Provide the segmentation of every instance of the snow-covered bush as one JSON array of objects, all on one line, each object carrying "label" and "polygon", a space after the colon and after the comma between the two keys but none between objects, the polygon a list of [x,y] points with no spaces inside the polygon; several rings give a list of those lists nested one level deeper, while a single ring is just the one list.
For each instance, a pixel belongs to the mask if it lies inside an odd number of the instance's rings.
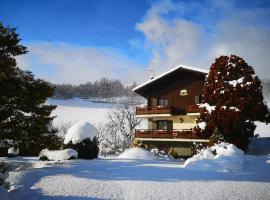
[{"label": "snow-covered bush", "polygon": [[137,159],[154,160],[158,158],[154,155],[155,154],[151,152],[142,148],[137,147],[133,147],[135,148],[126,149],[123,153],[118,156],[118,158],[123,159]]},{"label": "snow-covered bush", "polygon": [[70,148],[75,149],[78,153],[78,158],[89,159],[97,158],[98,154],[99,151],[97,137],[96,139],[97,132],[96,128],[94,126],[87,122],[79,122],[81,123],[74,124],[67,132],[64,142],[66,148]]},{"label": "snow-covered bush", "polygon": [[191,150],[192,154],[193,155],[197,154],[199,152],[207,146],[206,143],[198,142],[193,142],[191,146]]},{"label": "snow-covered bush", "polygon": [[39,157],[40,160],[57,161],[61,161],[65,160],[76,159],[78,157],[78,153],[77,151],[72,149],[58,150],[52,150],[44,149],[40,152]]},{"label": "snow-covered bush", "polygon": [[216,128],[223,135],[225,140],[236,145],[237,146],[242,149],[246,149],[248,142],[248,137],[253,136],[256,127],[253,121],[269,122],[268,108],[263,101],[261,82],[255,74],[253,68],[246,63],[243,59],[232,54],[230,57],[222,56],[216,59],[212,65],[203,90],[203,104],[201,104],[201,111],[198,126],[194,127],[194,132],[198,135],[204,135],[210,137]]},{"label": "snow-covered bush", "polygon": [[8,157],[14,157],[18,155],[19,155],[19,148],[17,147],[10,147],[8,150]]},{"label": "snow-covered bush", "polygon": [[190,158],[185,161],[184,166],[185,168],[202,171],[216,171],[221,172],[234,171],[238,171],[242,169],[243,168],[244,160],[244,152],[236,147],[235,145],[227,143],[222,142],[220,143],[215,145],[201,150],[199,153]]},{"label": "snow-covered bush", "polygon": [[134,140],[135,136],[135,127],[142,121],[136,117],[135,111],[136,105],[133,101],[133,97],[129,97],[131,98],[130,103],[125,104],[121,107],[113,111],[108,114],[108,122],[104,126],[99,128],[99,140],[100,154],[104,156],[111,155],[118,155],[124,151],[131,146]]},{"label": "snow-covered bush", "polygon": [[172,160],[175,158],[170,154],[169,154],[164,151],[158,149],[158,148],[154,148],[150,150],[158,159],[165,160]]}]

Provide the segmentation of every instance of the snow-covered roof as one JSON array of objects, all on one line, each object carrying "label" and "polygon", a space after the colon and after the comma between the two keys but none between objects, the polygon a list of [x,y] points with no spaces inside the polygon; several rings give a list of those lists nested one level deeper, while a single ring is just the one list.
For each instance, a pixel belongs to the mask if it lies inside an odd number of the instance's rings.
[{"label": "snow-covered roof", "polygon": [[158,76],[145,82],[140,85],[137,86],[132,90],[135,91],[155,81],[171,73],[180,69],[188,70],[197,72],[205,74],[208,74],[209,72],[210,71],[205,69],[189,66],[183,65],[179,65],[166,72],[161,74]]}]

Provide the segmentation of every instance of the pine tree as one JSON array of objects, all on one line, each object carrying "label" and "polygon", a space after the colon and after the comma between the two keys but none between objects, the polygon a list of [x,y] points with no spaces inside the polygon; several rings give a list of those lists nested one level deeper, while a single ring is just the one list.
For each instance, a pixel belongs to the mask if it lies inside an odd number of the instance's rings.
[{"label": "pine tree", "polygon": [[49,96],[53,95],[53,88],[49,83],[39,79],[35,79],[32,73],[28,71],[24,71],[17,67],[15,56],[22,55],[27,53],[27,48],[19,44],[20,40],[15,28],[5,27],[0,23],[0,142],[13,140],[12,141],[19,146],[20,152],[24,155],[37,155],[42,148],[47,147],[51,147],[57,143],[56,130],[50,125],[53,117],[50,117],[51,111],[56,107],[51,105],[46,105],[45,102]]},{"label": "pine tree", "polygon": [[230,57],[222,56],[216,59],[212,65],[204,87],[203,96],[203,100],[204,104],[201,105],[201,114],[198,122],[206,122],[206,126],[203,130],[198,126],[193,130],[198,134],[204,134],[211,136],[215,129],[217,128],[219,132],[223,135],[225,140],[236,145],[240,148],[245,149],[248,144],[248,137],[253,136],[256,127],[253,121],[269,122],[269,112],[267,107],[263,101],[261,82],[251,66],[249,66],[242,58],[232,55]]}]

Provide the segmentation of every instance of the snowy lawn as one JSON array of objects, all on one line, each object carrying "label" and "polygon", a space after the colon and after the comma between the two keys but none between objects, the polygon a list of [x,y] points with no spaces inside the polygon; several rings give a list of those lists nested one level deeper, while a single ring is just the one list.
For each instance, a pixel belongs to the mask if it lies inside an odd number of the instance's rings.
[{"label": "snowy lawn", "polygon": [[177,161],[144,160],[136,159],[107,159],[85,160],[75,160],[60,162],[42,162],[35,159],[17,158],[8,159],[10,163],[21,162],[21,168],[13,170],[10,174],[9,180],[11,183],[11,191],[6,197],[0,187],[0,193],[3,198],[18,199],[64,199],[68,200],[75,199],[153,199],[233,199],[270,199],[270,155],[256,156],[244,155],[245,162],[244,169],[238,172],[211,172],[195,171],[183,168],[183,162]]}]

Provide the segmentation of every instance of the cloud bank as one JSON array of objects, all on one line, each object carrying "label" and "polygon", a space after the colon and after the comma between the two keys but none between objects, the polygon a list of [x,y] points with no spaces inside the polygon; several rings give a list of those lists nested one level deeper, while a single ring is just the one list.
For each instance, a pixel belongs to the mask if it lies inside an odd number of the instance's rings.
[{"label": "cloud bank", "polygon": [[236,54],[244,58],[255,70],[261,78],[270,78],[269,62],[270,42],[270,10],[269,6],[259,4],[258,1],[217,1],[182,1],[177,3],[167,0],[153,4],[143,20],[136,25],[136,29],[144,34],[146,40],[145,47],[151,50],[153,55],[152,62],[156,63],[156,71],[162,71],[173,66],[180,64],[194,65],[204,68],[209,68],[214,59],[221,55],[225,55]]},{"label": "cloud bank", "polygon": [[140,65],[118,53],[114,50],[109,48],[99,48],[78,46],[62,43],[56,43],[41,42],[28,44],[27,45],[29,52],[28,54],[17,58],[20,67],[24,69],[32,71],[40,78],[48,80],[54,83],[66,83],[79,84],[97,80],[103,77],[122,79],[125,83],[129,84],[136,80],[141,81],[145,79],[145,77],[141,75],[143,70]]}]

